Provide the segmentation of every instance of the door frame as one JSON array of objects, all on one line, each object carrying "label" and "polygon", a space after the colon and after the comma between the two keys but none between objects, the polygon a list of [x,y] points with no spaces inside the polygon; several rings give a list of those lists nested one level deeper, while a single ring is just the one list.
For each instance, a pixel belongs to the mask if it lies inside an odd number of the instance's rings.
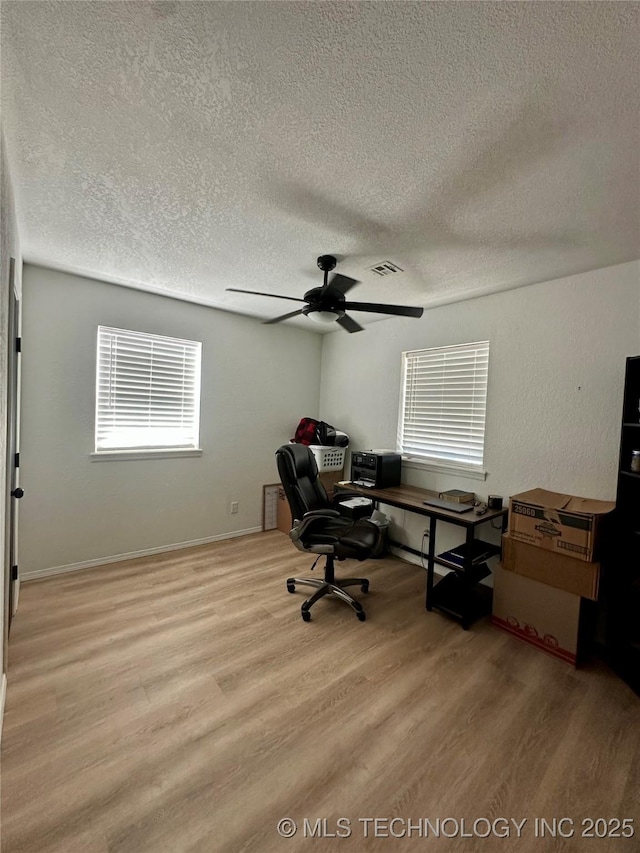
[{"label": "door frame", "polygon": [[5,549],[4,630],[4,656],[3,665],[6,672],[8,657],[8,639],[12,619],[16,612],[18,604],[20,585],[18,563],[18,498],[12,494],[19,487],[20,365],[21,338],[20,317],[20,299],[17,289],[15,258],[10,257],[9,278],[7,338],[7,405],[5,511]]}]

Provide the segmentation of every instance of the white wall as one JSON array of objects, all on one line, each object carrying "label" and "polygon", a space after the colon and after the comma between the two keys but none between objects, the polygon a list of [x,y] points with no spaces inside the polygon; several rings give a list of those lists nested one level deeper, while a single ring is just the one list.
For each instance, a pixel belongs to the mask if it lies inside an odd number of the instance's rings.
[{"label": "white wall", "polygon": [[[640,264],[635,262],[430,310],[419,320],[392,319],[373,324],[360,334],[331,333],[323,338],[299,329],[266,327],[251,319],[27,265],[24,272],[22,448],[21,565],[24,574],[253,529],[261,524],[262,484],[278,481],[272,451],[289,438],[300,417],[318,415],[351,435],[353,448],[395,447],[400,383],[400,355],[403,350],[487,339],[491,341],[486,448],[486,482],[405,468],[403,481],[428,488],[468,487],[482,497],[490,493],[507,495],[535,486],[602,498],[614,498],[625,356],[640,353]],[[92,463],[95,338],[98,323],[203,340],[202,458]],[[394,513],[394,536],[417,548],[425,523],[419,517]],[[241,502],[238,516],[228,513],[231,499]]]},{"label": "white wall", "polygon": [[[23,577],[46,569],[77,564],[262,527],[262,485],[278,481],[273,451],[292,436],[301,416],[317,417],[320,380],[321,336],[287,326],[265,326],[253,319],[34,266],[24,266],[22,425],[21,468],[25,497],[21,503],[21,565]],[[91,462],[94,432],[96,330],[100,324],[203,341],[201,439],[204,455],[193,458]],[[239,514],[230,515],[230,501],[239,501]]]},{"label": "white wall", "polygon": [[[486,482],[404,468],[402,481],[428,489],[467,488],[483,498],[491,493],[505,496],[538,486],[553,490],[602,499],[614,499],[615,493],[625,357],[640,353],[640,262],[633,262],[429,310],[421,320],[391,319],[374,324],[359,334],[348,335],[339,330],[323,338],[320,417],[350,433],[353,448],[396,448],[402,351],[489,339],[490,352],[485,464],[488,474]],[[415,517],[401,520],[412,533],[410,545],[418,546],[417,536],[426,524]]]}]

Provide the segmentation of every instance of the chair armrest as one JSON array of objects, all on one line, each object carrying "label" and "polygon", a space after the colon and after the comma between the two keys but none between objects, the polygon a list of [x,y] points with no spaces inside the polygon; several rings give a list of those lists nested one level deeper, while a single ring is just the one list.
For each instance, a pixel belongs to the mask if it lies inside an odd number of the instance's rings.
[{"label": "chair armrest", "polygon": [[330,509],[319,509],[305,513],[302,519],[293,519],[293,527],[290,533],[290,538],[295,542],[311,530],[316,522],[321,522],[327,519],[340,518],[340,512]]},{"label": "chair armrest", "polygon": [[318,517],[339,517],[340,513],[334,509],[320,509],[311,511],[304,514],[302,521],[304,521],[307,519]]},{"label": "chair armrest", "polygon": [[367,497],[360,492],[344,490],[341,489],[339,492],[335,492],[332,499],[332,502],[334,505],[342,501],[347,500],[351,498],[358,497]]}]

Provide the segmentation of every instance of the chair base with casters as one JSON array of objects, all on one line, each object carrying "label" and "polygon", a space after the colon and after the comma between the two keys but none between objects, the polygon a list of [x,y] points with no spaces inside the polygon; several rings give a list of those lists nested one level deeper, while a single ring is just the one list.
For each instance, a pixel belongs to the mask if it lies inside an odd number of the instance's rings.
[{"label": "chair base with casters", "polygon": [[304,585],[316,588],[316,592],[301,605],[301,613],[303,620],[307,622],[311,620],[310,608],[323,597],[332,595],[351,606],[360,621],[365,621],[366,615],[362,605],[346,591],[344,587],[360,585],[362,593],[367,593],[369,589],[369,580],[365,578],[347,578],[336,581],[334,570],[334,555],[328,555],[325,567],[324,579],[306,578],[288,578],[286,582],[288,591],[294,594],[296,585]]}]

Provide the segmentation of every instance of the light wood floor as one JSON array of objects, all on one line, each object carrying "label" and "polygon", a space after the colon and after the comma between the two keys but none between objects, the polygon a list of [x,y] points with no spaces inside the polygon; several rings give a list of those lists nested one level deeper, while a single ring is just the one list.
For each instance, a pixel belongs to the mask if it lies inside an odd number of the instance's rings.
[{"label": "light wood floor", "polygon": [[[580,851],[636,853],[640,848],[640,700],[600,664],[578,672],[481,622],[467,632],[441,615],[424,611],[422,569],[394,559],[338,565],[338,573],[367,575],[371,581],[364,624],[342,603],[326,599],[315,607],[311,624],[303,623],[298,612],[303,594],[288,595],[283,581],[290,574],[307,574],[312,562],[275,531],[199,548],[24,584],[11,638],[8,693],[2,748],[3,853],[203,853],[353,851]],[[429,837],[414,827],[411,838],[390,836],[389,826],[368,824],[368,838],[360,818],[412,819],[467,819],[466,833],[476,818],[528,818],[520,838]],[[632,839],[536,839],[534,818],[572,818],[579,836],[582,818],[633,818],[637,835]],[[335,832],[338,817],[351,820],[351,838],[304,838],[304,819],[327,818],[326,830]],[[297,820],[300,829],[294,839],[281,839],[275,825],[284,816]],[[409,827],[399,820],[391,828],[398,836]],[[450,835],[456,831],[452,821],[442,825]]]}]

